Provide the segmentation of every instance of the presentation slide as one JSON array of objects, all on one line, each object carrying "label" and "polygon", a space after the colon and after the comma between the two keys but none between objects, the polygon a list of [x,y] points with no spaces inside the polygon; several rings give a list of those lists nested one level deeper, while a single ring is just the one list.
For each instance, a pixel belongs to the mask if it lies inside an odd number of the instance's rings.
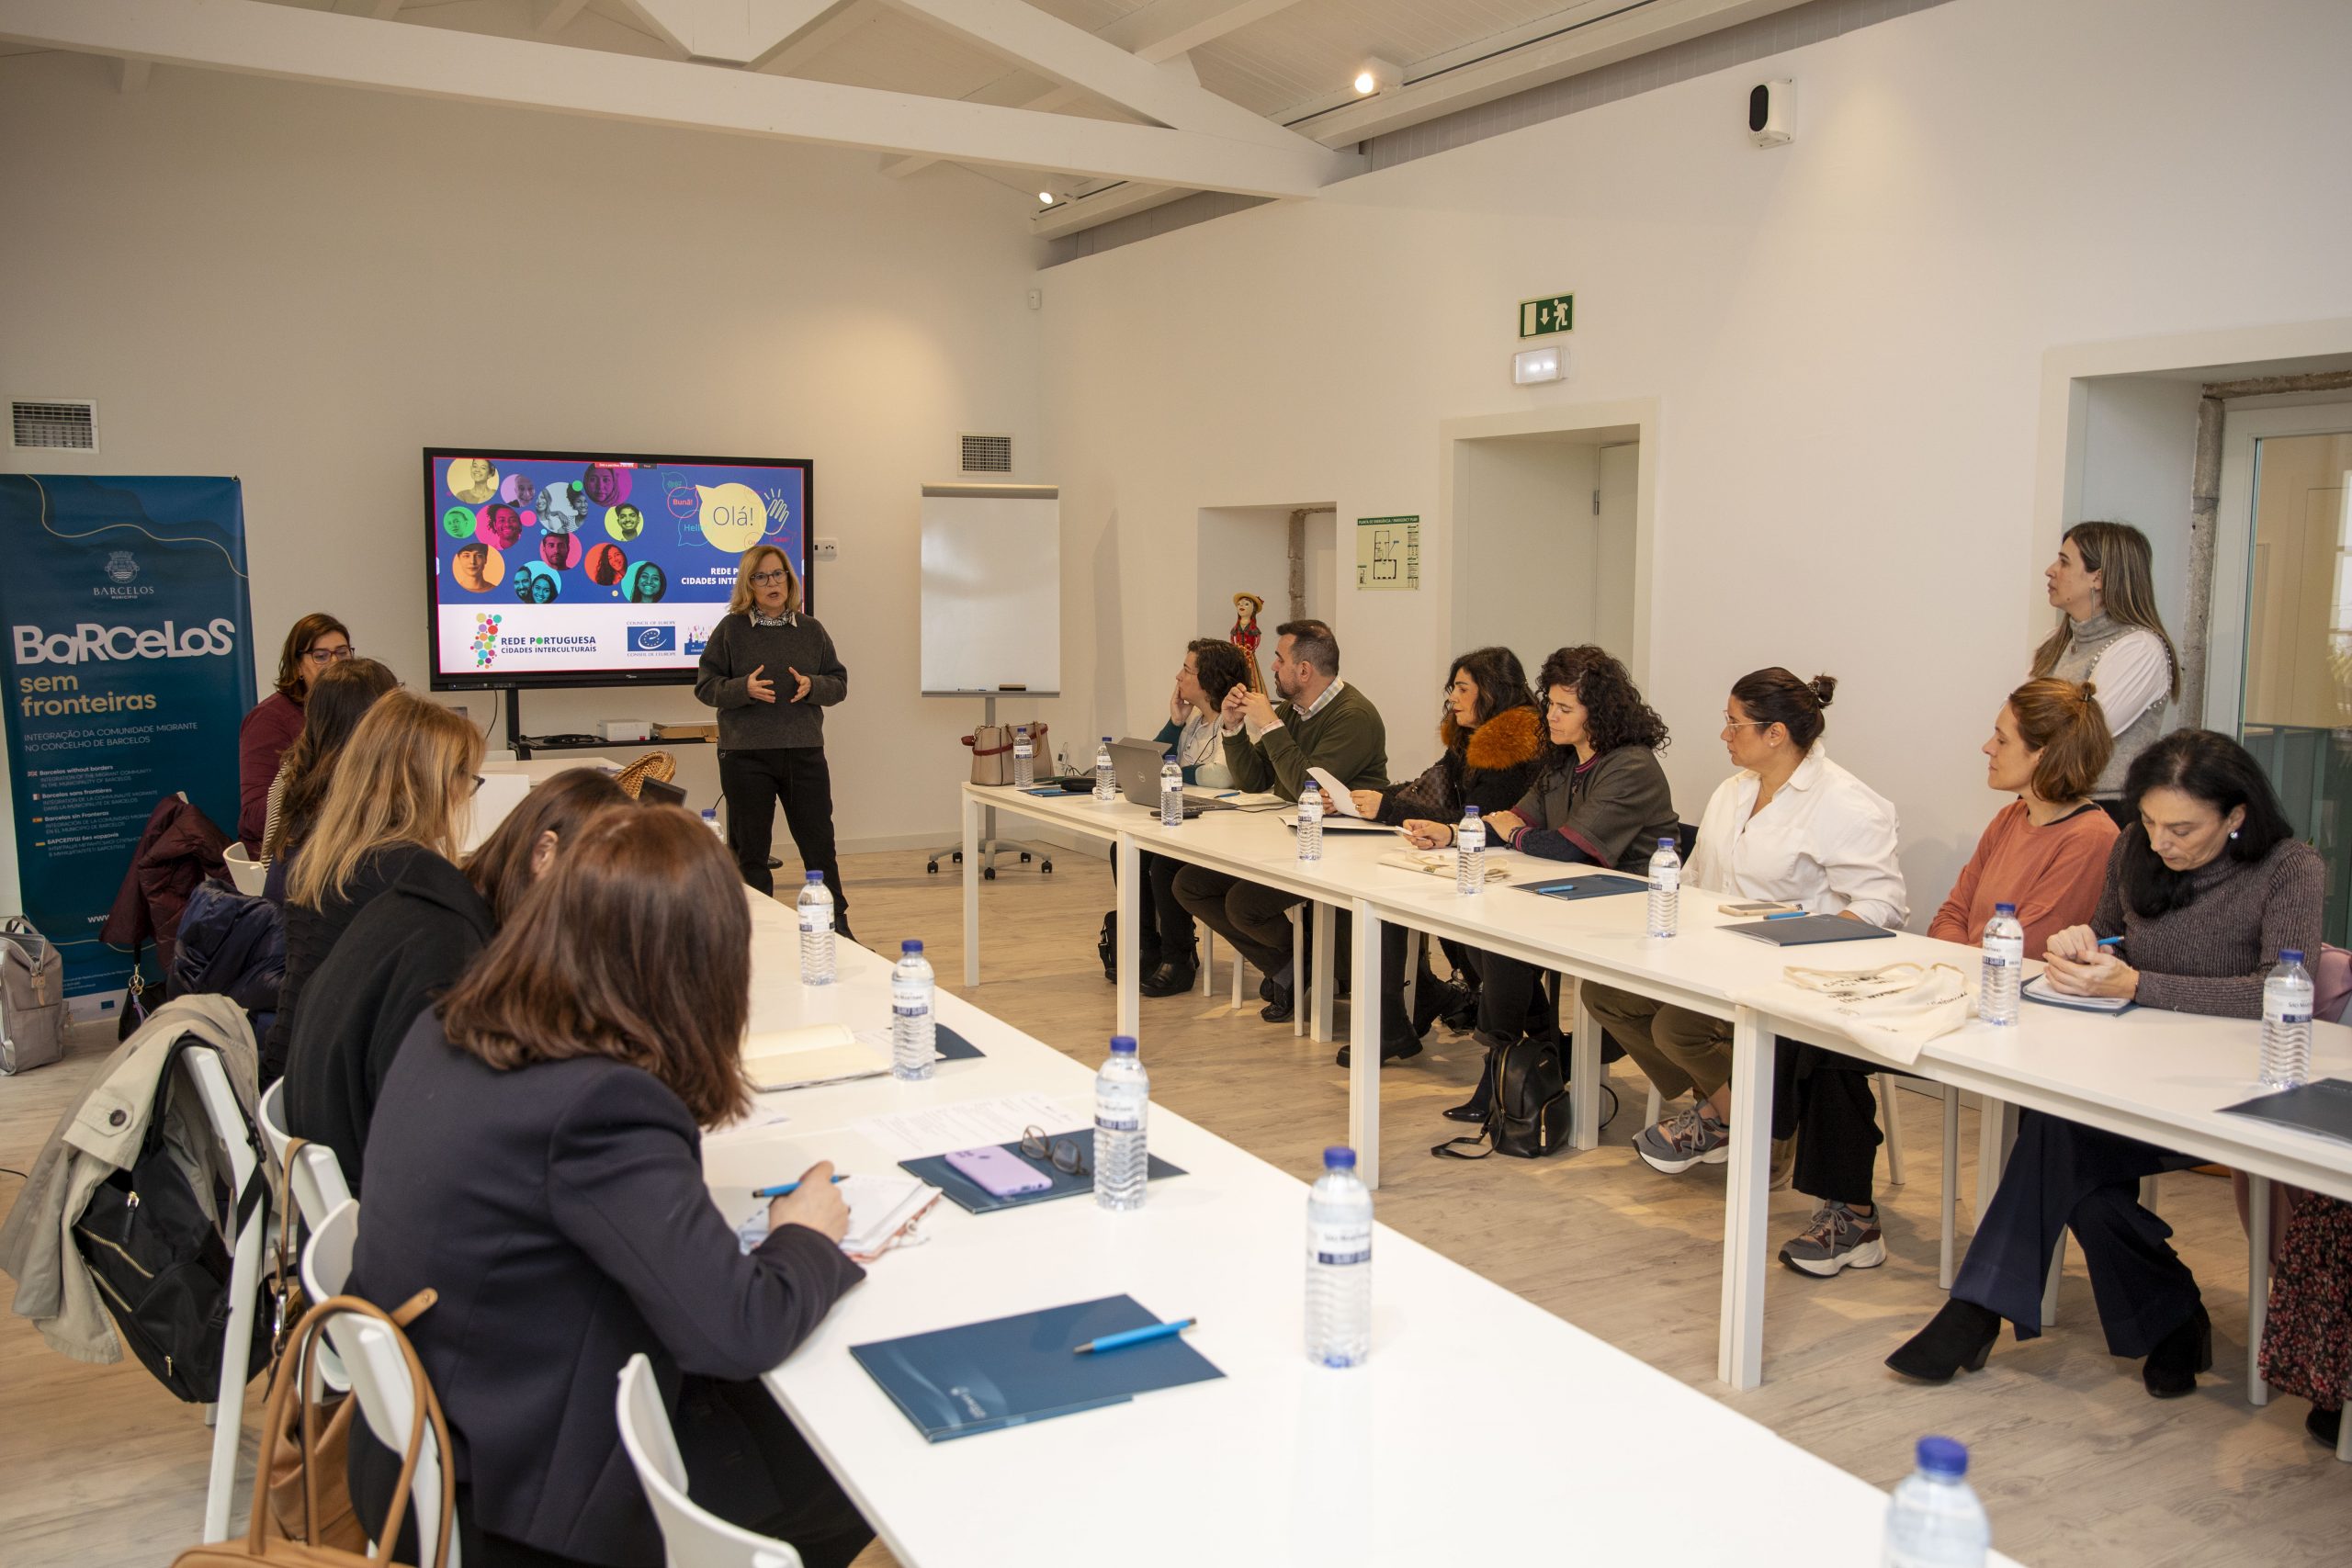
[{"label": "presentation slide", "polygon": [[763,541],[779,546],[807,585],[810,467],[806,460],[650,457],[474,449],[425,451],[432,574],[429,593],[434,688],[670,682],[690,679],[709,634],[726,610],[742,553]]}]

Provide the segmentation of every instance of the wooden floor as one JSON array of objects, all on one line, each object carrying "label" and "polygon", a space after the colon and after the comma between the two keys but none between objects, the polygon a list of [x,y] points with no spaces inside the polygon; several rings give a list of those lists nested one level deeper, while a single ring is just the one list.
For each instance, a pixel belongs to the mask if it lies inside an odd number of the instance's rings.
[{"label": "wooden floor", "polygon": [[[2225,1182],[2189,1175],[2165,1177],[2161,1207],[2200,1279],[2216,1326],[2216,1368],[2192,1398],[2159,1404],[2142,1392],[2135,1365],[2104,1353],[2078,1257],[2070,1258],[2056,1329],[2026,1348],[2005,1338],[1984,1371],[1938,1390],[1902,1383],[1880,1361],[1937,1309],[1936,1235],[1941,1125],[1934,1100],[1901,1094],[1910,1183],[1882,1190],[1890,1262],[1824,1282],[1776,1269],[1770,1281],[1766,1385],[1736,1395],[1713,1382],[1723,1216],[1721,1169],[1657,1177],[1631,1154],[1645,1089],[1622,1062],[1613,1084],[1625,1105],[1600,1150],[1537,1162],[1432,1160],[1427,1147],[1457,1129],[1436,1113],[1464,1097],[1477,1068],[1469,1041],[1438,1031],[1421,1057],[1385,1072],[1382,1220],[1869,1480],[1889,1486],[1907,1471],[1912,1439],[1932,1430],[1967,1440],[2000,1548],[2028,1564],[2342,1563],[2352,1560],[2352,1473],[2302,1434],[2303,1403],[2284,1397],[2256,1411],[2244,1396],[2245,1249]],[[197,1536],[209,1434],[133,1363],[91,1368],[49,1352],[21,1319],[0,1319],[0,1568],[140,1568],[163,1563]],[[1346,1131],[1346,1086],[1331,1051],[1223,1006],[1220,998],[1146,999],[1147,1054],[1158,1101],[1305,1179]],[[1051,876],[1010,870],[982,890],[988,980],[970,998],[1090,1065],[1102,1055],[1114,1010],[1092,943],[1112,887],[1101,859],[1057,851]],[[920,853],[854,856],[844,864],[856,931],[876,950],[920,935],[944,982],[961,977],[959,886],[951,865],[926,876]],[[0,1083],[0,1164],[22,1170],[109,1042],[96,1039],[66,1064]],[[1781,1191],[1772,1204],[1776,1240],[1800,1228],[1811,1201]],[[1963,1218],[1973,1211],[1974,1127],[1972,1112],[1962,1123]],[[1571,1540],[1575,1509],[1617,1501],[1578,1497],[1574,1474],[1562,1474],[1560,1509]],[[1709,1558],[1736,1562],[1740,1522],[1719,1520]],[[1568,1409],[1558,1419],[1638,1424],[1643,1411]],[[1481,1499],[1463,1499],[1465,1552],[1479,1553]],[[1510,1390],[1464,1388],[1463,1422]],[[1707,1520],[1703,1479],[1684,1476],[1691,1521]],[[1660,1510],[1661,1540],[1676,1540],[1681,1521]],[[1397,1440],[1444,1442],[1434,1430]],[[877,1546],[861,1566],[890,1562]]]}]

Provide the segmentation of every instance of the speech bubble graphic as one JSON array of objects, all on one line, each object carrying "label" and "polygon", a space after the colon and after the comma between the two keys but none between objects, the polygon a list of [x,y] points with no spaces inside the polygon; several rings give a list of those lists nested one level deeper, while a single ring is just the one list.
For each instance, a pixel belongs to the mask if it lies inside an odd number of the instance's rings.
[{"label": "speech bubble graphic", "polygon": [[757,492],[746,485],[732,482],[713,487],[696,487],[701,500],[700,525],[705,538],[713,548],[738,556],[762,540],[768,524],[767,507]]}]

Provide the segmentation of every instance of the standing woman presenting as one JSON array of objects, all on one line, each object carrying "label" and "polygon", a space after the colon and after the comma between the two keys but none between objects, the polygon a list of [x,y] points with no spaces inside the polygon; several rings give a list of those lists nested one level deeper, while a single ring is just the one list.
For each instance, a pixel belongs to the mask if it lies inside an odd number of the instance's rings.
[{"label": "standing woman presenting", "polygon": [[2124,829],[2132,824],[2124,804],[2124,781],[2131,763],[2163,734],[2166,705],[2178,699],[2178,658],[2155,606],[2150,543],[2138,529],[2123,523],[2090,521],[2076,524],[2064,533],[2056,560],[2045,572],[2049,601],[2064,617],[2036,651],[2030,674],[2096,686],[2096,698],[2115,742],[2112,757],[2094,784],[2091,798]]},{"label": "standing woman presenting", "polygon": [[700,661],[695,694],[718,711],[719,778],[728,807],[729,846],[745,883],[763,895],[775,891],[768,863],[776,805],[781,801],[789,831],[807,870],[820,872],[834,901],[836,932],[853,941],[838,866],[829,769],[823,748],[823,708],[845,699],[847,673],[821,624],[800,610],[800,583],[781,547],[763,543],[743,554],[727,614],[713,631]]}]

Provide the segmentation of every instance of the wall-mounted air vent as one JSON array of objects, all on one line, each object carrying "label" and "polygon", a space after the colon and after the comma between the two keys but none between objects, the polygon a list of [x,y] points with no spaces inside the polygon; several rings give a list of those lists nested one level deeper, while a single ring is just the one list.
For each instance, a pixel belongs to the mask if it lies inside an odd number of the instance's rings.
[{"label": "wall-mounted air vent", "polygon": [[16,447],[94,452],[97,449],[95,402],[85,400],[17,400],[12,402],[12,446]]},{"label": "wall-mounted air vent", "polygon": [[1012,472],[1012,438],[1009,434],[997,434],[965,433],[960,435],[960,473],[967,474],[1009,475]]}]

